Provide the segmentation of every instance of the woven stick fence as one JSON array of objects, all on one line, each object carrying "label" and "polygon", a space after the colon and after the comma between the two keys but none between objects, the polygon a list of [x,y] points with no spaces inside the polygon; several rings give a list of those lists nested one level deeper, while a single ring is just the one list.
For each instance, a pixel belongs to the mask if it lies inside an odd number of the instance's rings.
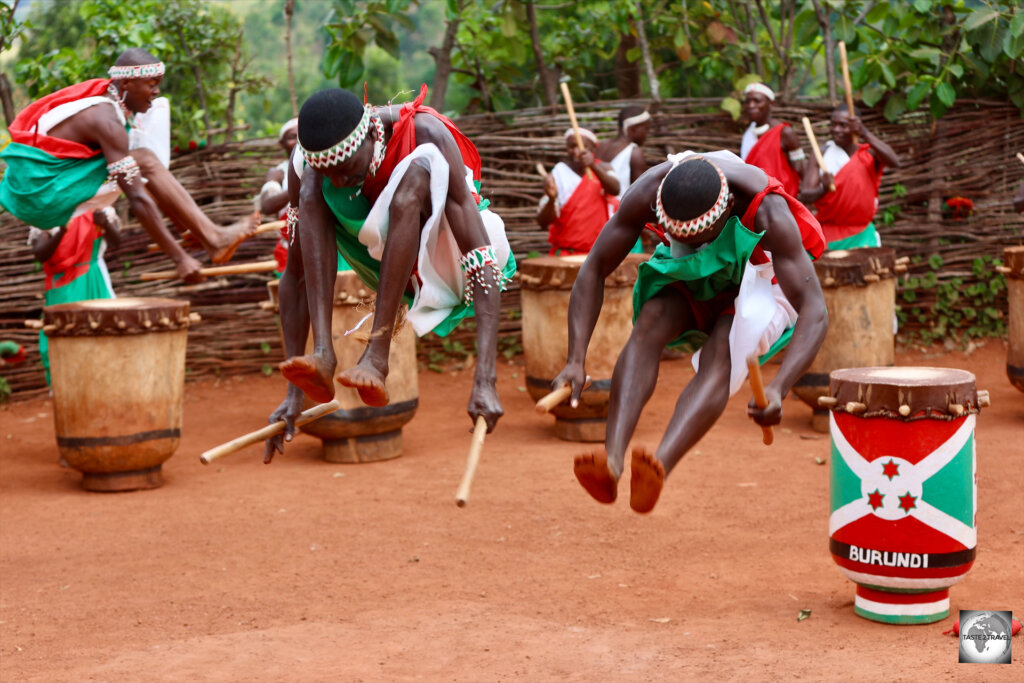
[{"label": "woven stick fence", "polygon": [[[939,283],[961,278],[966,285],[980,281],[973,268],[976,258],[1000,258],[1004,247],[1024,243],[1024,218],[1012,213],[1012,197],[1024,171],[1013,154],[1024,149],[1024,124],[1017,109],[1002,103],[961,101],[943,119],[933,124],[925,115],[909,114],[892,124],[870,109],[862,113],[866,127],[895,148],[903,168],[886,171],[882,183],[879,212],[899,210],[892,225],[878,223],[884,244],[895,247],[899,255],[924,258],[911,266],[911,275],[930,271],[926,258],[939,254],[944,264],[937,274]],[[123,245],[106,256],[117,296],[156,296],[187,299],[204,320],[190,331],[186,364],[188,378],[261,371],[274,367],[283,355],[274,317],[258,306],[266,297],[267,275],[223,276],[193,286],[175,282],[141,282],[141,273],[170,268],[165,255],[145,249],[150,241],[121,199],[117,207],[124,220]],[[483,160],[483,192],[503,219],[516,258],[547,251],[546,233],[533,220],[543,187],[534,167],[539,161],[549,168],[563,156],[568,116],[538,108],[493,115],[466,116],[457,123],[477,145]],[[280,151],[271,139],[216,146],[174,158],[171,170],[214,222],[227,223],[248,211],[269,167],[280,161]],[[37,332],[25,328],[22,321],[41,317],[43,274],[25,243],[27,228],[8,214],[1,214],[0,229],[0,337],[22,343],[30,353],[26,363],[1,371],[17,398],[29,398],[47,392],[36,346]],[[718,99],[667,100],[657,107],[645,151],[650,165],[663,160],[665,154],[685,150],[737,149],[743,127],[718,109]],[[636,100],[577,104],[580,125],[591,128],[602,138],[615,135],[617,111]],[[776,104],[774,117],[791,122],[808,115],[820,140],[826,140],[830,106],[819,101]],[[520,333],[518,287],[515,283],[503,299],[499,333],[513,349]],[[242,243],[232,263],[268,259],[277,237],[270,233]],[[942,210],[945,198],[964,196],[974,201],[974,214],[963,220],[954,220]],[[465,324],[448,339],[471,349],[475,332]],[[934,291],[921,291],[915,305],[926,311],[934,305]],[[443,341],[431,335],[420,341],[423,352],[442,349]],[[893,196],[897,186],[906,190],[902,197]],[[998,308],[1007,309],[1003,291]],[[911,327],[930,324],[911,319]]]}]

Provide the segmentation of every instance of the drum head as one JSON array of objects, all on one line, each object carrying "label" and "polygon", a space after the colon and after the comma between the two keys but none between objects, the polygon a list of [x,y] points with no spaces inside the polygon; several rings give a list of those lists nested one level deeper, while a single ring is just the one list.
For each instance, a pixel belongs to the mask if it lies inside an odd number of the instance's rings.
[{"label": "drum head", "polygon": [[874,247],[848,250],[827,251],[813,263],[822,285],[826,287],[864,286],[883,279],[893,277],[895,265],[895,251],[888,247]]},{"label": "drum head", "polygon": [[835,402],[831,409],[837,412],[849,412],[864,417],[880,416],[904,420],[928,418],[939,419],[954,419],[969,413],[977,413],[979,409],[975,375],[967,371],[950,368],[896,366],[892,367],[872,367],[835,370],[830,375],[829,393]]},{"label": "drum head", "polygon": [[89,300],[44,307],[45,331],[48,336],[100,336],[147,333],[187,329],[189,325],[189,302],[160,298],[143,298],[128,297],[124,298]]},{"label": "drum head", "polygon": [[[581,267],[588,256],[583,253],[563,256],[545,256],[525,260],[518,264],[518,275],[522,288],[532,290],[561,289],[568,290],[572,288]],[[623,261],[605,280],[605,287],[632,287],[636,280],[639,265],[648,259],[648,254],[628,254]]]}]

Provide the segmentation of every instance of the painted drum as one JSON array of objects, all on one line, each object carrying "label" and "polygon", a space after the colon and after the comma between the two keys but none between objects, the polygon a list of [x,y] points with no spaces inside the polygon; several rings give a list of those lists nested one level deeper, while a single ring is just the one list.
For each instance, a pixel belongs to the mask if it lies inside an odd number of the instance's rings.
[{"label": "painted drum", "polygon": [[[568,312],[570,293],[586,255],[572,255],[563,257],[549,256],[525,260],[520,266],[519,275],[521,284],[523,348],[528,392],[535,401],[551,392],[551,382],[565,366],[568,350]],[[571,408],[566,401],[549,411],[555,416],[555,435],[563,440],[597,442],[604,441],[612,372],[619,353],[627,341],[632,330],[632,292],[639,264],[648,258],[643,254],[630,254],[606,279],[602,308],[588,349],[585,367],[593,382],[583,392],[577,408]]]},{"label": "painted drum", "polygon": [[828,395],[819,401],[830,410],[831,440],[829,546],[833,558],[844,575],[857,584],[854,607],[856,614],[874,621],[903,624],[932,623],[949,615],[949,587],[964,577],[974,563],[977,540],[976,522],[977,510],[976,461],[974,432],[977,412],[988,403],[987,392],[977,390],[974,374],[956,369],[920,367],[870,367],[832,371]]},{"label": "painted drum", "polygon": [[[324,460],[337,463],[364,463],[396,458],[402,454],[402,427],[412,419],[418,406],[418,383],[415,335],[410,324],[402,324],[392,341],[389,359],[389,372],[386,382],[390,403],[382,408],[364,405],[355,389],[344,387],[335,381],[336,396],[342,407],[333,413],[301,427],[302,431],[322,439]],[[371,326],[375,292],[361,282],[353,271],[337,272],[332,320],[332,335],[339,371],[355,366],[364,350]],[[310,334],[305,352],[312,353],[313,342]],[[406,309],[403,305],[398,317],[403,323]],[[308,408],[315,404],[307,399],[304,407]]]},{"label": "painted drum", "polygon": [[813,409],[812,428],[823,433],[829,430],[828,412],[818,405],[817,400],[828,393],[830,371],[842,368],[892,365],[895,360],[894,324],[895,316],[895,257],[892,248],[877,247],[826,252],[814,263],[829,314],[829,327],[826,337],[813,362],[792,388],[794,394]]},{"label": "painted drum", "polygon": [[1006,371],[1010,382],[1020,391],[1024,391],[1024,245],[1004,249],[1004,265],[998,269],[1007,276],[1009,344],[1007,355]]},{"label": "painted drum", "polygon": [[122,491],[162,486],[162,464],[176,451],[181,438],[187,331],[190,323],[188,301],[152,298],[119,298],[54,305],[44,308],[45,330],[49,337],[55,425],[59,451],[69,466],[83,473],[82,488],[94,491]]}]

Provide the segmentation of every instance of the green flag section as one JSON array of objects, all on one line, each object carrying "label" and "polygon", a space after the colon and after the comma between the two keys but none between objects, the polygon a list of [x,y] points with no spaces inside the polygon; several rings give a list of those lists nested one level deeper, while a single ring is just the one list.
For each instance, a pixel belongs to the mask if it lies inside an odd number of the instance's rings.
[{"label": "green flag section", "polygon": [[102,153],[86,159],[76,158],[58,158],[42,150],[12,141],[0,154],[7,166],[0,188],[0,205],[25,223],[44,229],[65,225],[70,219],[76,207],[94,196],[107,177],[106,161]]},{"label": "green flag section", "polygon": [[863,230],[851,236],[828,243],[827,248],[830,250],[842,250],[881,246],[880,238],[873,222]]},{"label": "green flag section", "polygon": [[964,482],[974,482],[974,441],[973,436],[965,441],[962,447],[949,463],[923,482],[922,497],[940,512],[954,518],[970,528],[976,524],[974,518],[976,503],[972,494],[977,492],[974,486],[966,487]]}]

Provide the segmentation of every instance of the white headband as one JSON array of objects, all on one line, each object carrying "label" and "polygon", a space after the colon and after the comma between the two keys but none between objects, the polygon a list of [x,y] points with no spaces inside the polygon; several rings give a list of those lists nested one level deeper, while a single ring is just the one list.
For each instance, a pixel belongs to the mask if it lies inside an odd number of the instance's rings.
[{"label": "white headband", "polygon": [[[704,157],[698,156],[675,164],[665,176],[658,188],[656,207],[656,216],[659,222],[673,236],[678,238],[696,235],[710,228],[724,213],[731,197],[728,182],[722,170]],[[672,218],[665,211],[662,200],[662,191],[665,181],[670,173],[682,162],[703,160],[712,166],[718,173],[721,183],[721,190],[718,198],[711,208],[703,214],[692,219],[683,221]]]},{"label": "white headband", "polygon": [[773,90],[763,83],[750,83],[744,90],[744,95],[754,92],[762,94],[771,101],[775,101],[775,94]]},{"label": "white headband", "polygon": [[622,125],[622,130],[625,132],[631,127],[645,122],[650,120],[651,116],[649,112],[645,110],[644,112],[635,116],[623,120]]},{"label": "white headband", "polygon": [[[588,129],[584,128],[578,128],[580,137],[588,139],[597,144],[598,142],[596,135]],[[575,133],[574,129],[570,127],[570,128],[566,130],[564,137],[567,139],[574,137]]]},{"label": "white headband", "polygon": [[281,128],[279,133],[278,140],[280,141],[289,130],[296,129],[298,125],[298,118],[292,118],[284,124]]},{"label": "white headband", "polygon": [[108,72],[110,78],[114,80],[124,80],[146,78],[151,78],[164,75],[165,69],[163,62],[158,62],[153,64],[137,65],[111,66]]}]

